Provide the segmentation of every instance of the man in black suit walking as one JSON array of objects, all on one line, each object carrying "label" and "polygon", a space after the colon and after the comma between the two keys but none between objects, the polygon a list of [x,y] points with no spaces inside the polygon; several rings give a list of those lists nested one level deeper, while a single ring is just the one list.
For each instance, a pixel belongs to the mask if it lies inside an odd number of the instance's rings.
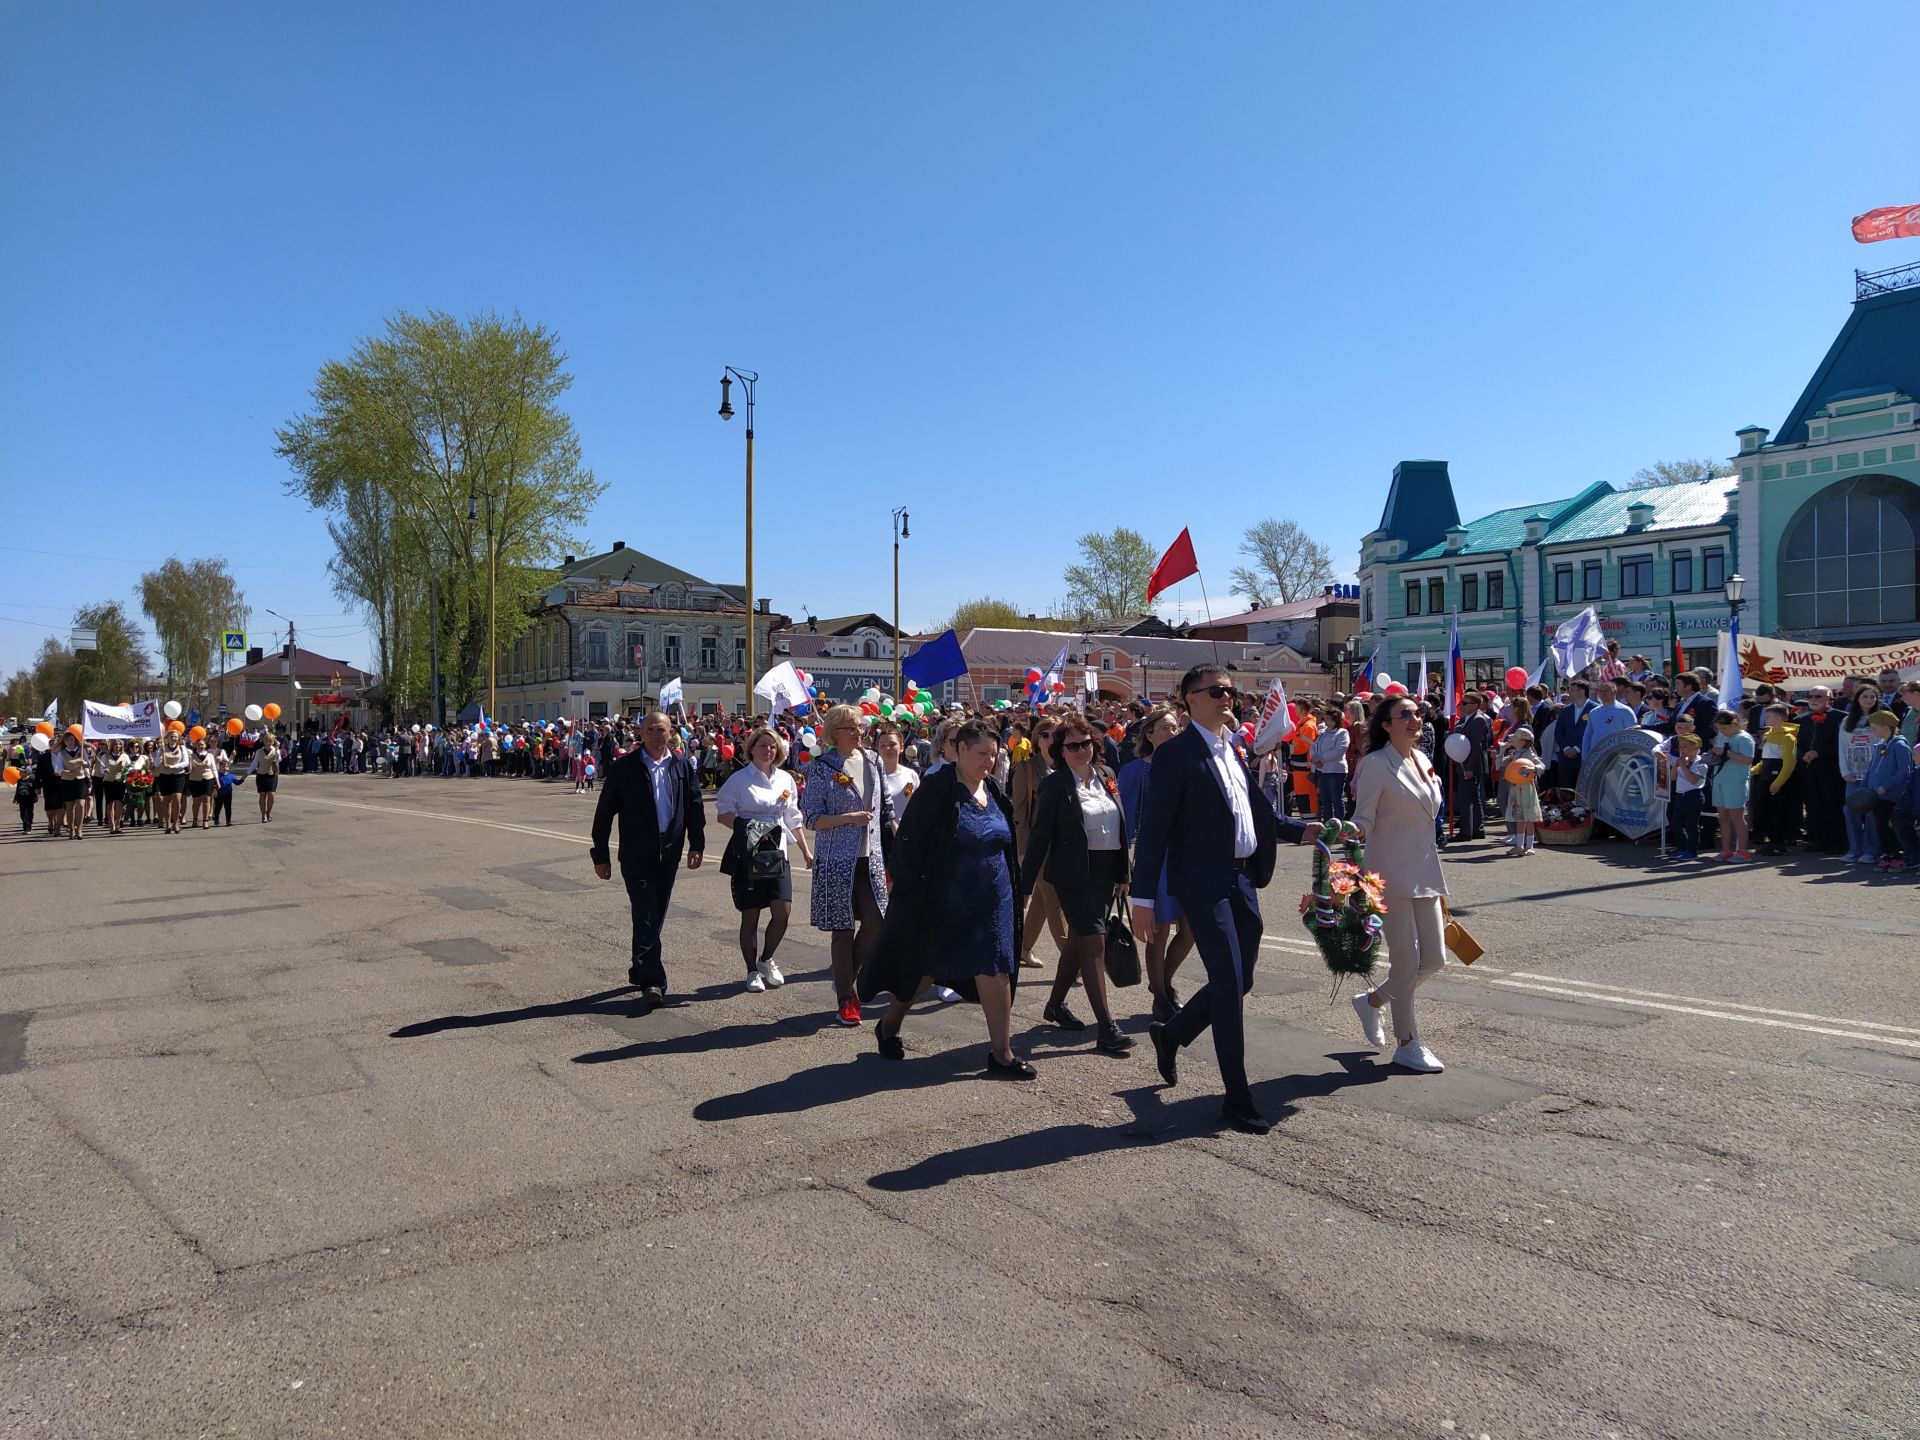
[{"label": "man in black suit walking", "polygon": [[1300,842],[1318,836],[1320,825],[1278,817],[1233,744],[1234,687],[1223,668],[1204,664],[1186,672],[1179,691],[1192,721],[1179,735],[1156,749],[1151,783],[1136,842],[1132,883],[1134,931],[1149,942],[1155,930],[1153,899],[1164,862],[1169,892],[1181,905],[1206,971],[1207,981],[1169,1021],[1149,1026],[1160,1071],[1169,1086],[1177,1082],[1177,1052],[1211,1026],[1225,1096],[1222,1118],[1236,1129],[1263,1135],[1271,1126],[1253,1104],[1244,1059],[1243,1001],[1252,984],[1263,927],[1256,891],[1272,878],[1278,837]]},{"label": "man in black suit walking", "polygon": [[667,981],[662,958],[661,931],[683,849],[689,871],[701,867],[704,847],[704,803],[696,770],[685,758],[670,751],[671,725],[665,713],[656,711],[647,717],[641,729],[641,746],[606,767],[593,822],[590,857],[597,877],[611,879],[609,840],[616,815],[620,822],[620,867],[632,909],[632,944],[629,983],[642,989],[644,1006],[648,1011],[664,1002]]}]

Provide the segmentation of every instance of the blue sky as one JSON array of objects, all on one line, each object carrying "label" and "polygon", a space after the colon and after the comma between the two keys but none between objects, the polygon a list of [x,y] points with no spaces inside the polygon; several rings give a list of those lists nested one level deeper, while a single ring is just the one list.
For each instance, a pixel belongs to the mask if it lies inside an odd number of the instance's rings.
[{"label": "blue sky", "polygon": [[981,592],[1044,608],[1082,530],[1127,522],[1159,546],[1189,524],[1219,612],[1241,529],[1264,516],[1297,518],[1349,570],[1399,458],[1447,458],[1466,513],[1551,497],[1667,457],[1727,453],[1739,424],[1778,425],[1847,313],[1852,271],[1920,259],[1920,240],[1858,247],[1846,223],[1867,207],[1920,201],[1920,171],[1893,141],[1913,132],[1912,104],[1883,62],[1920,41],[1912,5],[748,4],[709,5],[397,3],[139,5],[0,0],[0,482],[13,502],[0,551],[0,671],[11,672],[84,601],[131,597],[136,575],[172,554],[226,556],[253,606],[295,615],[314,649],[364,663],[370,642],[325,581],[322,519],[284,496],[272,429],[302,408],[316,371],[399,309],[518,312],[559,332],[576,380],[569,407],[605,494],[582,546],[624,541],[715,580],[740,576],[740,429],[714,416],[722,364],[760,370],[758,590],[793,615],[887,608],[891,507],[910,505],[902,618],[921,625]]}]

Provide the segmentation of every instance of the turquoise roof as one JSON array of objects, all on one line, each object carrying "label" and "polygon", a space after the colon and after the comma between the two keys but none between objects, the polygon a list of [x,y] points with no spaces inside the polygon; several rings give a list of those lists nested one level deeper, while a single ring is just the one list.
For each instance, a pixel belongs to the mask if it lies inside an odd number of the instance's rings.
[{"label": "turquoise roof", "polygon": [[[1525,538],[1525,519],[1535,515],[1552,519],[1573,502],[1569,498],[1542,504],[1530,504],[1499,510],[1465,524],[1466,541],[1461,550],[1452,553],[1503,553],[1519,547]],[[1404,558],[1401,563],[1445,558],[1449,554],[1444,541]]]},{"label": "turquoise roof", "polygon": [[1635,534],[1713,525],[1720,522],[1730,507],[1730,496],[1737,487],[1732,480],[1724,477],[1713,481],[1690,482],[1608,491],[1596,496],[1565,522],[1550,529],[1546,544],[1555,545],[1582,541],[1618,538],[1628,533],[1630,507],[1641,503],[1655,506],[1653,518]]},{"label": "turquoise roof", "polygon": [[1525,521],[1533,515],[1550,520],[1545,544],[1552,545],[1621,537],[1629,533],[1629,508],[1640,503],[1655,506],[1651,521],[1634,534],[1718,524],[1729,508],[1734,481],[1723,478],[1714,481],[1681,483],[1620,490],[1601,482],[1571,497],[1546,503],[1501,509],[1465,524],[1466,541],[1459,551],[1449,551],[1443,541],[1395,563],[1425,562],[1445,559],[1452,555],[1503,553],[1519,548],[1526,538]]}]

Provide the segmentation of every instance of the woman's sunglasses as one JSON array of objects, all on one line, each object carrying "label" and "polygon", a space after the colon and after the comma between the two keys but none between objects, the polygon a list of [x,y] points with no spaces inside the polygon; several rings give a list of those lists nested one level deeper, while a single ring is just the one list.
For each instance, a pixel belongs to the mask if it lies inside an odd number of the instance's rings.
[{"label": "woman's sunglasses", "polygon": [[1093,746],[1093,740],[1083,737],[1062,742],[1061,748],[1066,751],[1090,750]]}]

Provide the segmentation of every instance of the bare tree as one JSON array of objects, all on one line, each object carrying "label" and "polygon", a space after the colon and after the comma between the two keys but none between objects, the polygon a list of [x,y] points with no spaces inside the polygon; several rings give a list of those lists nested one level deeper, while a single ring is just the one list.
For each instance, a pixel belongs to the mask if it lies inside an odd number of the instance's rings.
[{"label": "bare tree", "polygon": [[1734,472],[1731,466],[1723,462],[1706,459],[1683,459],[1679,460],[1656,462],[1635,472],[1624,488],[1635,489],[1679,483],[1692,483],[1732,476]]},{"label": "bare tree", "polygon": [[1248,527],[1239,550],[1252,561],[1251,566],[1237,566],[1232,572],[1233,587],[1256,609],[1306,598],[1335,578],[1330,553],[1325,545],[1311,538],[1295,521],[1266,519]]}]

